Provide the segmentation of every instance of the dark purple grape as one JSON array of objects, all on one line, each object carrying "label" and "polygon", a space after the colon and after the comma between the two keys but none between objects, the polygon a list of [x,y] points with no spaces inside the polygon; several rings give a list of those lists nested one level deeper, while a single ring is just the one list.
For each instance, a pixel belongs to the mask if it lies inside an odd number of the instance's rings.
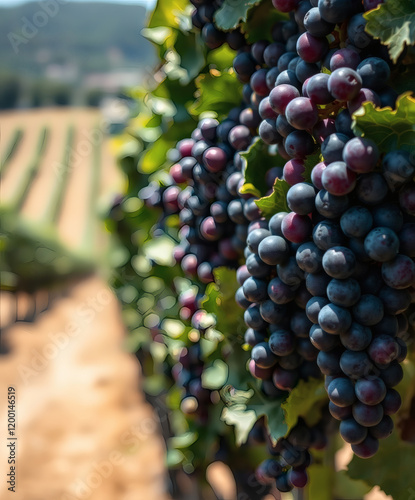
[{"label": "dark purple grape", "polygon": [[261,331],[255,330],[251,328],[248,328],[245,333],[244,338],[245,343],[253,347],[258,344],[265,341],[266,333],[266,331]]},{"label": "dark purple grape", "polygon": [[379,372],[379,376],[383,381],[388,388],[394,387],[400,383],[403,378],[403,370],[401,366],[397,361],[393,361],[389,366],[387,366]]},{"label": "dark purple grape", "polygon": [[371,294],[364,294],[357,303],[353,306],[353,316],[356,321],[362,325],[367,326],[372,326],[378,324],[382,320],[384,313],[384,309],[382,301],[376,296]]},{"label": "dark purple grape", "polygon": [[251,353],[251,357],[254,361],[256,365],[260,367],[265,369],[273,367],[277,362],[277,358],[271,350],[267,342],[262,342],[253,347]]},{"label": "dark purple grape", "polygon": [[286,330],[277,330],[270,335],[269,341],[269,345],[270,349],[275,355],[280,356],[287,356],[294,352],[296,345],[296,340],[294,335],[290,331]]},{"label": "dark purple grape", "polygon": [[265,64],[269,67],[276,67],[280,58],[285,52],[285,46],[281,43],[275,42],[268,45],[263,52],[263,56]]},{"label": "dark purple grape", "polygon": [[353,351],[360,351],[366,348],[370,343],[372,339],[372,334],[370,329],[359,324],[360,323],[353,322],[350,328],[345,332],[340,334],[340,338],[341,342],[346,349]]},{"label": "dark purple grape", "polygon": [[398,254],[399,248],[399,240],[396,234],[392,229],[385,227],[377,227],[368,233],[365,239],[364,246],[366,251],[370,258],[378,262],[386,262],[391,260]]},{"label": "dark purple grape", "polygon": [[318,111],[316,105],[309,99],[305,97],[296,97],[289,102],[285,109],[285,115],[289,124],[299,130],[307,130],[312,128],[318,121]]},{"label": "dark purple grape", "polygon": [[359,202],[370,206],[376,205],[382,202],[389,192],[387,183],[381,174],[374,172],[363,174],[359,177],[356,187],[356,194]]},{"label": "dark purple grape", "polygon": [[351,46],[349,46],[338,50],[334,52],[330,60],[330,68],[329,68],[332,72],[338,69],[346,67],[356,70],[361,60],[358,51]]},{"label": "dark purple grape", "polygon": [[321,74],[313,75],[307,82],[307,95],[313,103],[318,104],[328,104],[334,100],[328,89],[328,85],[329,75],[324,73],[319,73]]},{"label": "dark purple grape", "polygon": [[371,436],[377,439],[384,439],[388,437],[393,431],[394,425],[393,421],[389,415],[384,415],[384,416],[379,424],[370,428],[370,432]]},{"label": "dark purple grape", "polygon": [[340,361],[340,365],[342,370],[345,375],[353,379],[358,379],[369,374],[373,366],[373,365],[367,354],[363,351],[355,351],[347,350],[343,352]]},{"label": "dark purple grape", "polygon": [[372,171],[375,167],[379,158],[379,151],[375,143],[369,139],[360,138],[356,137],[348,141],[343,150],[343,160],[352,171],[360,173],[366,173]]},{"label": "dark purple grape", "polygon": [[351,406],[355,402],[356,398],[354,386],[353,382],[349,378],[339,377],[331,381],[328,387],[327,391],[330,401],[331,401],[338,406],[343,407]]},{"label": "dark purple grape", "polygon": [[388,388],[384,399],[382,403],[385,415],[391,415],[396,413],[400,409],[402,402],[400,394],[394,389]]},{"label": "dark purple grape", "polygon": [[289,248],[286,241],[281,236],[270,235],[263,239],[260,243],[258,247],[258,253],[261,259],[267,264],[272,265],[276,265],[281,263],[285,261],[289,256]]},{"label": "dark purple grape", "polygon": [[356,13],[362,10],[362,2],[359,0],[352,0],[348,1],[342,0],[318,0],[318,7],[322,17],[327,21],[335,24],[339,24],[353,16]]},{"label": "dark purple grape", "polygon": [[370,57],[363,60],[359,65],[356,70],[360,77],[362,81],[362,86],[368,88],[375,90],[375,91],[380,89],[386,85],[390,76],[390,69],[388,64],[383,59],[376,57]]},{"label": "dark purple grape", "polygon": [[304,17],[304,26],[307,31],[312,35],[318,37],[323,37],[331,33],[334,28],[334,24],[328,22],[322,18],[319,9],[315,7],[307,11]]},{"label": "dark purple grape", "polygon": [[308,63],[315,63],[323,59],[329,47],[327,39],[324,37],[317,37],[307,32],[304,33],[298,38],[296,46],[298,55],[302,58],[302,60]]},{"label": "dark purple grape", "polygon": [[315,147],[314,142],[311,136],[306,131],[296,130],[288,135],[285,141],[284,145],[285,149],[290,156],[297,159],[302,159],[309,155],[313,152]]},{"label": "dark purple grape", "polygon": [[341,421],[339,428],[340,434],[344,441],[351,444],[355,445],[362,442],[367,437],[368,433],[367,428],[357,423],[355,419],[352,417]]},{"label": "dark purple grape", "polygon": [[336,246],[326,251],[323,257],[322,264],[325,271],[331,277],[339,279],[345,279],[351,276],[354,272],[356,265],[356,258],[353,252],[348,247]]},{"label": "dark purple grape", "polygon": [[280,114],[284,114],[287,106],[293,99],[301,95],[295,86],[283,84],[279,85],[272,90],[269,95],[269,102],[272,108],[275,112]]},{"label": "dark purple grape", "polygon": [[365,31],[366,25],[366,21],[362,14],[360,13],[355,15],[349,19],[347,27],[347,33],[349,41],[356,47],[359,49],[363,49],[369,45],[372,41],[372,37]]},{"label": "dark purple grape", "polygon": [[318,322],[322,329],[332,334],[339,334],[346,331],[350,328],[352,321],[351,315],[347,309],[341,307],[334,304],[329,303],[322,308],[318,315]]},{"label": "dark purple grape", "polygon": [[394,360],[398,357],[400,350],[399,346],[392,336],[386,335],[379,335],[373,339],[368,349],[368,353],[371,359],[378,365],[386,365]]},{"label": "dark purple grape", "polygon": [[[360,287],[357,281],[352,278],[346,279],[332,279],[328,284],[326,293],[329,300],[333,303],[339,306],[346,307],[350,307],[354,305],[359,300],[360,296]],[[379,302],[382,307],[382,317],[383,315],[383,307],[380,300]]]},{"label": "dark purple grape", "polygon": [[383,408],[380,404],[374,405],[367,405],[359,401],[353,405],[353,416],[357,422],[361,425],[365,427],[371,427],[376,425],[382,420],[383,416]]},{"label": "dark purple grape", "polygon": [[355,390],[357,398],[363,403],[369,405],[376,405],[382,402],[386,394],[386,386],[382,379],[378,377],[374,376],[367,376],[369,377],[362,378],[356,381]]},{"label": "dark purple grape", "polygon": [[350,101],[357,96],[362,86],[362,79],[356,71],[350,68],[345,67],[334,70],[330,76],[328,83],[328,88],[333,97],[341,101]]},{"label": "dark purple grape", "polygon": [[268,299],[267,286],[267,282],[258,278],[252,277],[247,278],[242,286],[245,297],[251,302],[255,302],[259,303],[264,301]]},{"label": "dark purple grape", "polygon": [[318,318],[320,311],[330,302],[324,297],[319,296],[315,296],[309,300],[306,306],[306,314],[308,318],[312,323],[317,324],[318,322]]},{"label": "dark purple grape", "polygon": [[333,402],[329,401],[329,406],[328,404],[329,411],[333,418],[340,421],[345,420],[351,417],[352,417],[352,408],[351,406],[347,407],[340,407],[334,404]]},{"label": "dark purple grape", "polygon": [[379,448],[379,441],[375,438],[369,434],[363,442],[356,444],[352,444],[352,449],[355,454],[361,458],[370,458],[376,454]]},{"label": "dark purple grape", "polygon": [[343,233],[348,237],[353,237],[358,238],[365,237],[371,229],[373,225],[373,218],[370,212],[367,208],[358,205],[352,207],[345,212],[341,215],[340,223]]}]

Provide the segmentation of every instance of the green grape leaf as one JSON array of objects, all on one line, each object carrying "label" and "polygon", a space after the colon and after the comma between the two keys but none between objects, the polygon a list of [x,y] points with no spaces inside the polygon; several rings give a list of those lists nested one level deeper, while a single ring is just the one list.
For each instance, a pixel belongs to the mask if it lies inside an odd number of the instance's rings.
[{"label": "green grape leaf", "polygon": [[382,44],[387,45],[392,60],[395,64],[406,45],[415,45],[415,0],[387,0],[385,3],[381,4],[376,8],[364,14],[365,19],[367,20],[366,31],[376,39],[380,39]]},{"label": "green grape leaf", "polygon": [[285,421],[287,425],[287,431],[291,430],[296,424],[301,416],[306,422],[310,426],[316,425],[321,417],[321,410],[323,406],[327,404],[327,394],[324,387],[324,383],[320,380],[316,379],[311,379],[307,381],[301,380],[297,385],[290,393],[287,399],[282,405],[285,416]]},{"label": "green grape leaf", "polygon": [[242,24],[241,29],[249,43],[253,43],[259,40],[266,39],[273,42],[271,34],[272,32],[272,26],[279,21],[284,21],[289,19],[289,15],[279,12],[272,4],[272,0],[263,0],[258,6],[250,10],[249,9],[247,20]]},{"label": "green grape leaf", "polygon": [[321,153],[317,152],[306,157],[304,164],[305,168],[305,170],[302,175],[303,179],[307,182],[311,182],[311,173],[314,167],[315,166],[322,161]]},{"label": "green grape leaf", "polygon": [[231,30],[237,27],[241,21],[246,21],[248,15],[248,11],[254,6],[261,2],[261,0],[224,0],[221,7],[215,13],[214,21],[217,27],[222,30],[225,31]]},{"label": "green grape leaf", "polygon": [[247,161],[244,170],[244,178],[245,182],[240,190],[241,194],[252,194],[255,196],[260,197],[264,195],[268,189],[268,186],[266,180],[266,171],[273,167],[284,165],[284,161],[281,156],[269,156],[268,147],[261,139],[256,138],[247,150],[240,155]]},{"label": "green grape leaf", "polygon": [[196,77],[205,65],[205,50],[204,45],[201,40],[200,35],[190,32],[184,33],[179,31],[174,45],[174,49],[179,56],[180,60],[177,64],[186,71],[186,76],[181,78],[181,83],[187,84]]},{"label": "green grape leaf", "polygon": [[162,135],[145,150],[141,156],[138,164],[138,168],[140,172],[147,174],[153,173],[154,172],[163,166],[166,160],[166,156],[169,149],[175,146],[175,141],[171,140],[166,140],[165,135]]},{"label": "green grape leaf", "polygon": [[262,417],[265,417],[265,422],[269,432],[271,440],[275,443],[279,439],[285,435],[287,431],[287,427],[284,421],[284,414],[281,407],[282,399],[272,399],[265,396],[255,387],[251,385],[250,391],[231,391],[228,386],[222,394],[226,406],[223,410],[221,419],[229,425],[235,426],[236,444],[240,445],[246,442],[250,431],[257,420]]},{"label": "green grape leaf", "polygon": [[348,466],[348,475],[353,479],[359,479],[365,481],[368,485],[373,486],[378,485],[387,495],[391,495],[394,500],[407,500],[410,498],[415,498],[415,476],[413,470],[413,464],[415,464],[415,448],[412,443],[405,442],[400,439],[396,429],[387,439],[381,440],[379,450],[374,457],[369,460],[362,459],[356,456],[352,460]]},{"label": "green grape leaf", "polygon": [[144,245],[143,249],[144,253],[147,258],[152,260],[158,264],[164,266],[174,266],[174,259],[172,255],[175,243],[172,239],[166,236],[160,236],[160,237],[150,240]]},{"label": "green grape leaf", "polygon": [[215,66],[217,70],[222,71],[227,70],[233,67],[233,60],[236,55],[236,52],[230,48],[228,44],[225,43],[220,47],[214,50],[209,51],[207,57],[207,63]]},{"label": "green grape leaf", "polygon": [[[340,500],[360,500],[372,489],[364,481],[360,480],[353,480],[348,476],[346,471],[341,470],[336,472],[335,476],[334,497]],[[333,469],[331,468],[331,469],[333,473]]]},{"label": "green grape leaf", "polygon": [[239,338],[241,339],[244,331],[243,312],[240,308],[235,306],[235,301],[234,297],[239,285],[236,279],[236,271],[225,267],[221,267],[214,270],[215,283],[211,283],[207,286],[205,296],[200,305],[209,313],[216,317],[216,329],[223,333],[229,341]]},{"label": "green grape leaf", "polygon": [[207,74],[202,74],[196,79],[197,95],[197,99],[189,108],[189,112],[197,116],[204,112],[214,112],[220,117],[224,116],[234,107],[239,105],[241,101],[242,95],[241,85],[233,71],[225,72],[220,72],[216,70],[212,70]]},{"label": "green grape leaf", "polygon": [[152,28],[160,27],[179,28],[181,25],[181,19],[185,10],[188,6],[188,0],[158,0],[157,4],[150,17],[147,27],[151,29]]},{"label": "green grape leaf", "polygon": [[215,359],[211,365],[206,368],[202,374],[202,386],[210,390],[221,389],[226,382],[228,375],[228,366],[224,361],[220,359]]},{"label": "green grape leaf", "polygon": [[286,195],[290,187],[290,186],[285,180],[277,179],[273,187],[273,192],[269,196],[263,197],[256,201],[256,203],[264,217],[269,218],[273,215],[279,212],[290,212],[286,199]]},{"label": "green grape leaf", "polygon": [[384,153],[398,149],[403,149],[413,152],[415,149],[415,100],[408,92],[398,97],[395,111],[389,107],[383,108],[375,108],[372,102],[367,102],[363,103],[362,107],[353,114],[353,119],[352,128],[354,133],[359,136],[363,136],[372,140],[377,144],[380,151]]}]

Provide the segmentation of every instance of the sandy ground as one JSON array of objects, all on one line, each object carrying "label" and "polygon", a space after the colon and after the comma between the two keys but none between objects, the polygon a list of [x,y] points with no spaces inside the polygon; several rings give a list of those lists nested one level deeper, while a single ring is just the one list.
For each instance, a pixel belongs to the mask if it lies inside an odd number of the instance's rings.
[{"label": "sandy ground", "polygon": [[[13,387],[16,392],[17,423],[17,485],[16,494],[6,491],[4,479],[0,485],[0,498],[13,498],[21,500],[164,500],[165,479],[164,458],[164,447],[153,411],[145,401],[139,385],[140,373],[139,366],[134,357],[123,351],[122,346],[125,334],[121,319],[119,306],[111,292],[99,278],[92,277],[74,286],[51,309],[40,315],[35,323],[17,323],[2,340],[12,351],[0,361],[0,421],[1,435],[5,435],[7,428],[7,387]],[[0,468],[3,476],[9,452],[3,438],[0,450]]]}]

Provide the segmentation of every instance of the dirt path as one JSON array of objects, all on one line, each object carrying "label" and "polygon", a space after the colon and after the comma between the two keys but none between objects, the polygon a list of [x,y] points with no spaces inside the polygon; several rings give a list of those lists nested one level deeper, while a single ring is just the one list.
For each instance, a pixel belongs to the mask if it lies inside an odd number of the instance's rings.
[{"label": "dirt path", "polygon": [[[17,491],[14,495],[5,489],[5,481],[1,481],[0,498],[26,500],[164,500],[165,473],[164,466],[164,447],[152,409],[145,402],[139,384],[140,375],[139,366],[134,357],[124,352],[121,346],[125,337],[119,306],[111,292],[99,278],[93,277],[70,288],[67,297],[58,300],[52,309],[42,314],[34,324],[20,323],[13,327],[2,340],[10,346],[11,352],[0,360],[0,428],[6,431],[6,388],[12,386],[16,389],[18,450]],[[6,471],[7,450],[3,445],[0,449],[0,471]]]}]

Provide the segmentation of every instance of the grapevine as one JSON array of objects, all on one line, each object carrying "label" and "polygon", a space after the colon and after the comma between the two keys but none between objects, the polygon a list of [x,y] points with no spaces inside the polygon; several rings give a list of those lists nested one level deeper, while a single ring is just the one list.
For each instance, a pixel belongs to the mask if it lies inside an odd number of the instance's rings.
[{"label": "grapevine", "polygon": [[[415,298],[415,100],[413,94],[414,36],[387,38],[381,24],[398,33],[401,21],[415,15],[415,6],[410,1],[312,0],[232,1],[178,0],[173,10],[159,0],[144,34],[158,46],[161,63],[149,88],[134,91],[140,110],[120,139],[121,164],[128,178],[128,190],[114,205],[107,224],[120,238],[118,275],[114,280],[145,375],[157,401],[170,406],[168,452],[171,466],[201,479],[211,462],[220,459],[230,466],[240,489],[253,498],[263,498],[266,493],[304,489],[304,495],[328,498],[346,498],[339,485],[356,488],[358,499],[376,484],[395,499],[407,498],[415,480],[403,471],[390,472],[392,455],[415,463],[413,412],[415,372],[413,353]],[[335,451],[348,445],[354,454],[345,473],[332,466]],[[237,446],[246,447],[248,456],[241,459]],[[251,473],[249,484],[241,478]],[[377,475],[370,463],[383,472]]]}]

